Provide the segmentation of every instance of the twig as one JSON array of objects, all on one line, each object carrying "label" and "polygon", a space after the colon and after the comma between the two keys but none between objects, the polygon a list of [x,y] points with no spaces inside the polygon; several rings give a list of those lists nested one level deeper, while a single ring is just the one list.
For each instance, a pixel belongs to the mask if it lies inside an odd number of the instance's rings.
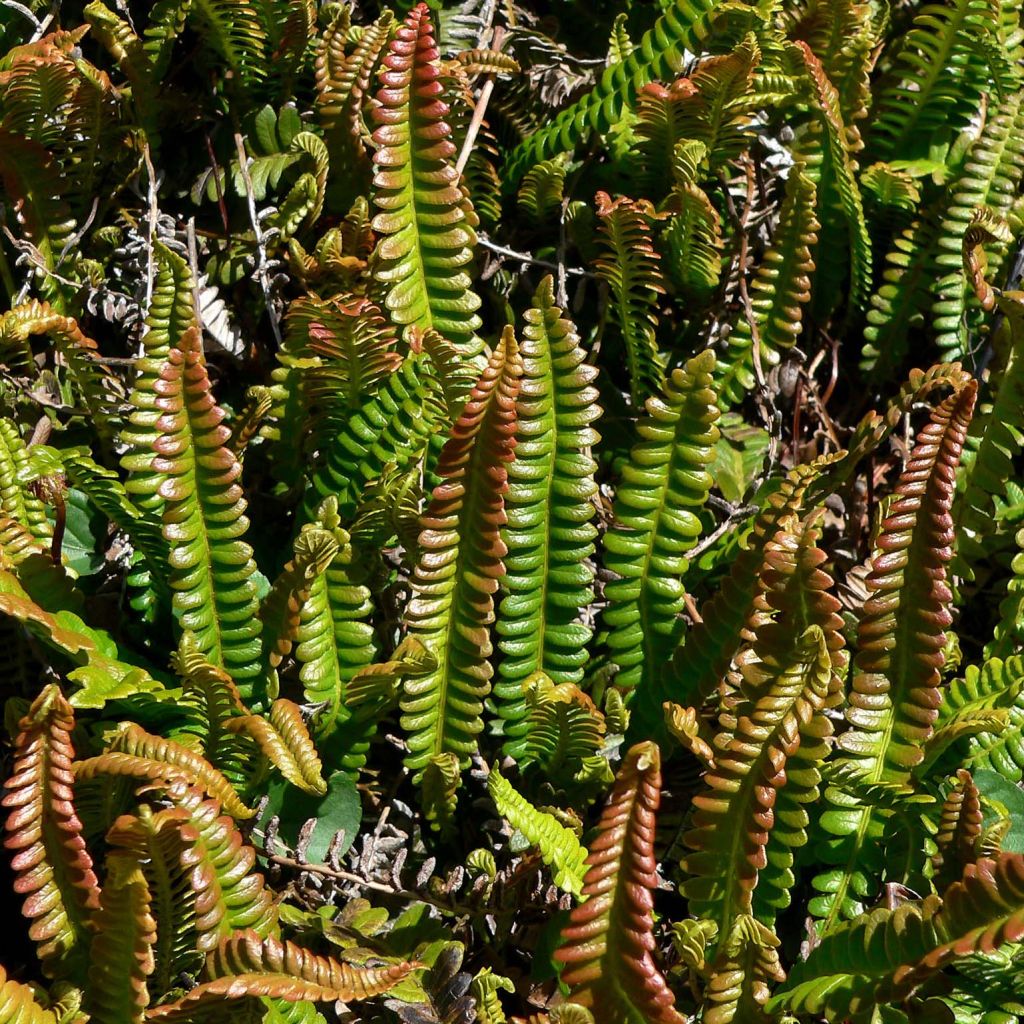
[{"label": "twig", "polygon": [[149,146],[148,141],[143,139],[143,158],[147,174],[148,231],[147,240],[146,290],[145,299],[146,316],[149,316],[152,299],[155,273],[154,271],[153,246],[156,235],[159,211],[158,206],[156,177]]},{"label": "twig", "polygon": [[732,529],[736,524],[749,517],[758,511],[758,505],[744,505],[734,509],[732,513],[709,534],[705,537],[686,553],[686,558],[692,562],[715,544],[721,537]]},{"label": "twig", "polygon": [[56,266],[59,267],[72,249],[78,246],[85,234],[91,226],[95,218],[98,208],[99,202],[98,198],[94,198],[92,204],[89,214],[84,223],[79,229],[69,236],[56,260]]},{"label": "twig", "polygon": [[[541,267],[555,271],[559,271],[560,267],[557,263],[537,258],[530,254],[519,252],[492,242],[481,234],[478,238],[478,244],[484,248],[499,255],[523,263]],[[596,275],[580,268],[570,267],[565,267],[564,272],[569,275],[596,279]]]},{"label": "twig", "polygon": [[16,0],[2,0],[2,5],[16,11],[21,14],[31,22],[35,31],[39,32],[44,29],[43,25],[35,16],[29,8]]},{"label": "twig", "polygon": [[738,287],[745,317],[751,332],[753,365],[756,388],[755,401],[769,435],[769,442],[761,472],[748,489],[748,495],[754,493],[777,462],[781,443],[782,416],[768,388],[761,360],[761,337],[746,282],[748,243],[747,235],[749,216],[753,206],[753,191],[756,183],[751,162],[747,161],[745,166],[746,182],[746,199],[743,214],[738,215],[727,180],[723,180],[723,191],[730,215],[737,227],[739,241],[738,264]]},{"label": "twig", "polygon": [[380,893],[401,898],[413,902],[426,903],[451,914],[472,915],[480,912],[479,908],[471,908],[441,901],[424,894],[367,879],[357,874],[339,869],[335,869],[323,864],[304,863],[292,857],[271,853],[257,846],[257,851],[271,862],[301,872],[306,872],[338,881],[348,882]]},{"label": "twig", "polygon": [[282,346],[283,341],[277,312],[273,302],[267,265],[268,259],[264,243],[264,237],[257,213],[253,186],[243,139],[241,133],[235,132],[234,138],[239,158],[240,169],[246,189],[246,196],[250,220],[257,241],[257,261],[256,276],[263,292],[267,312],[278,348]]},{"label": "twig", "polygon": [[[460,153],[455,168],[457,175],[461,177],[470,156],[483,122],[490,99],[494,89],[496,76],[493,72],[486,76],[475,105],[472,118]],[[496,26],[493,30],[491,47],[494,51],[500,51],[504,43],[506,34],[504,29],[500,26]]]}]

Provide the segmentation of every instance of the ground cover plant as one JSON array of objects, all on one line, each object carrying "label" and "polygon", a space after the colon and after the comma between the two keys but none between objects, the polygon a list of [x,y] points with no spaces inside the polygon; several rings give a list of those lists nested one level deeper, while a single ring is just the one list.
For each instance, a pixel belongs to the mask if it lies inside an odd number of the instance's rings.
[{"label": "ground cover plant", "polygon": [[649,1024],[848,1021],[1008,1024],[1024,1016],[1024,547],[1024,314],[1021,179],[1024,174],[1024,28],[1013,0],[521,0],[319,3],[314,0],[2,0],[0,35],[0,687],[4,701],[5,853],[0,1024],[138,1024],[147,1021]]}]

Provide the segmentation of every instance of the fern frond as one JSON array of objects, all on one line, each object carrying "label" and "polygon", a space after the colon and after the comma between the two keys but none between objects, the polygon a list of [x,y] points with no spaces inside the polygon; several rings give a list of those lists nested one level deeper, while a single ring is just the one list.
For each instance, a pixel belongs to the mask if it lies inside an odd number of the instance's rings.
[{"label": "fern frond", "polygon": [[976,862],[976,843],[981,835],[983,820],[979,791],[973,782],[970,772],[961,768],[957,773],[956,780],[943,802],[936,840],[936,852],[931,859],[935,870],[934,883],[938,889],[942,890],[962,876],[967,866]]},{"label": "fern frond", "polygon": [[475,218],[450,160],[456,154],[445,119],[450,110],[441,97],[439,55],[432,33],[428,7],[421,3],[412,10],[388,46],[374,118],[379,126],[373,136],[376,146],[373,200],[379,211],[372,225],[383,236],[378,246],[375,278],[386,291],[385,305],[395,323],[436,329],[459,348],[464,357],[476,357],[483,349],[475,333],[481,322],[476,312],[481,302],[473,292],[467,268],[473,257]]},{"label": "fern frond", "polygon": [[347,523],[354,516],[364,490],[372,482],[379,479],[388,465],[403,471],[422,459],[430,439],[444,424],[446,416],[442,388],[430,372],[427,356],[414,354],[406,358],[399,369],[387,377],[376,394],[365,397],[359,409],[344,415],[326,417],[332,432],[325,440],[321,463],[314,472],[306,496],[306,508],[309,516],[324,499],[333,498]]},{"label": "fern frond", "polygon": [[979,666],[969,666],[963,678],[955,680],[943,690],[943,702],[939,710],[938,728],[945,728],[964,717],[979,717],[992,712],[1005,711],[1006,721],[1000,728],[976,731],[967,738],[964,751],[960,755],[959,761],[965,769],[990,768],[1011,781],[1019,781],[1024,775],[1024,663],[1018,655],[1003,659],[992,657]]},{"label": "fern frond", "polygon": [[735,918],[728,934],[719,944],[716,956],[710,967],[710,975],[705,992],[705,1004],[702,1020],[708,1024],[730,1024],[766,1022],[773,1018],[763,1010],[769,996],[769,982],[780,982],[786,980],[778,952],[779,940],[771,930],[748,914],[741,914]]},{"label": "fern frond", "polygon": [[791,469],[778,490],[769,496],[765,506],[755,519],[747,547],[738,554],[715,595],[701,607],[701,621],[688,631],[685,644],[663,669],[662,688],[678,703],[699,705],[716,690],[742,642],[742,630],[754,608],[754,601],[759,589],[759,571],[763,560],[765,547],[773,538],[786,518],[804,509],[809,491],[829,468],[841,464],[843,456],[837,453]]},{"label": "fern frond", "polygon": [[155,386],[171,349],[189,328],[197,325],[191,273],[185,260],[158,241],[153,245],[154,279],[152,298],[142,339],[143,354],[135,361],[136,376],[128,401],[130,409],[119,439],[127,451],[121,458],[121,465],[129,473],[125,488],[142,511],[160,511],[164,505],[158,490],[165,477],[152,466],[157,456],[153,448],[160,435],[156,425],[160,417]]},{"label": "fern frond", "polygon": [[[848,272],[850,305],[853,310],[860,310],[869,301],[872,273],[872,244],[866,220],[852,152],[850,130],[844,121],[838,93],[811,49],[802,41],[796,41],[796,55],[810,88],[812,105],[818,115],[825,142],[821,175],[818,185],[818,196],[821,246],[819,252],[820,266],[818,276],[819,289],[825,297],[815,304],[831,305],[832,297],[821,289],[821,280],[841,280]],[[843,221],[841,228],[846,233],[845,246],[841,247],[836,235],[836,215]],[[847,267],[837,267],[837,257],[844,247],[847,253],[842,260]],[[825,259],[833,265],[833,273],[829,274]]]},{"label": "fern frond", "polygon": [[705,160],[709,171],[714,172],[749,147],[748,130],[752,112],[757,103],[750,95],[756,70],[761,61],[761,51],[752,33],[729,54],[710,57],[700,63],[689,79],[695,92],[682,98],[674,127],[677,139],[690,139],[703,143],[706,148]]},{"label": "fern frond", "polygon": [[555,684],[539,671],[523,682],[528,710],[528,731],[517,759],[520,764],[538,763],[548,779],[554,780],[567,770],[579,770],[587,759],[598,755],[606,729],[604,719],[589,696],[572,683]]},{"label": "fern frond", "polygon": [[[951,595],[946,580],[946,566],[951,556],[953,481],[978,389],[972,380],[934,409],[929,423],[920,431],[911,458],[895,489],[895,498],[880,528],[866,586],[869,593],[859,626],[859,647],[847,714],[850,727],[839,739],[839,750],[867,783],[904,783],[925,754],[923,745],[931,735],[938,711],[945,628],[951,621]],[[841,865],[814,879],[822,897],[811,902],[812,912],[825,918],[826,931],[860,907],[858,899],[869,892],[868,875],[878,858],[877,841],[882,822],[879,810],[832,786],[825,793],[832,806],[822,817],[822,826],[830,837],[821,851],[826,863]]]},{"label": "fern frond", "polygon": [[833,1020],[857,1015],[881,1004],[898,1004],[931,976],[962,957],[977,953],[992,953],[1003,943],[1019,941],[1024,929],[1024,858],[1019,854],[1005,853],[994,859],[984,858],[966,868],[963,877],[946,891],[941,900],[933,896],[920,903],[906,903],[894,910],[878,909],[842,926],[824,938],[806,960],[793,966],[786,990],[773,997],[768,1009],[822,1015]]},{"label": "fern frond", "polygon": [[349,298],[338,296],[325,300],[309,294],[296,300],[289,307],[287,322],[289,345],[297,351],[306,351],[323,361],[322,367],[312,368],[306,375],[308,397],[315,402],[339,402],[345,409],[354,409],[399,367],[402,359],[394,349],[396,338],[377,306],[365,298]]},{"label": "fern frond", "polygon": [[449,838],[454,835],[456,824],[457,793],[462,781],[459,759],[454,753],[446,752],[441,754],[434,755],[424,768],[421,787],[423,812],[432,829],[439,832],[443,838]]},{"label": "fern frond", "polygon": [[155,965],[146,981],[153,1002],[176,986],[181,972],[194,974],[203,960],[197,948],[195,894],[192,888],[189,871],[181,862],[182,842],[179,834],[180,816],[175,809],[153,810],[143,804],[135,815],[123,815],[114,822],[106,836],[107,843],[116,851],[129,853],[141,867],[149,890],[150,910],[156,922],[156,935],[151,947]]},{"label": "fern frond", "polygon": [[247,84],[255,84],[265,77],[267,66],[266,33],[256,7],[248,0],[191,0],[189,7],[190,14],[195,16],[205,30],[200,38],[223,59],[225,64]]},{"label": "fern frond", "polygon": [[[54,160],[43,146],[0,125],[0,180],[7,196],[12,198],[16,220],[38,252],[45,270],[59,271],[66,279],[70,272],[63,264],[65,250],[69,248],[77,224],[64,197],[64,183]],[[65,288],[56,278],[46,274],[40,286],[40,294],[60,307],[64,300]]]},{"label": "fern frond", "polygon": [[45,975],[84,981],[88,965],[87,946],[91,916],[99,905],[100,889],[82,834],[82,826],[74,807],[73,749],[71,739],[75,715],[57,686],[52,684],[43,689],[20,723],[11,774],[4,784],[7,791],[1,804],[7,809],[5,848],[13,853],[11,865],[15,875],[15,891],[24,897],[23,913],[31,922],[29,934],[35,943]]},{"label": "fern frond", "polygon": [[956,0],[948,4],[928,3],[921,8],[903,42],[894,66],[876,91],[868,148],[874,157],[900,168],[930,156],[934,147],[952,141],[977,111],[988,76],[975,73],[989,61],[983,45],[986,39],[998,47],[998,5],[972,0]]},{"label": "fern frond", "polygon": [[275,934],[278,926],[278,908],[261,875],[252,870],[256,859],[255,851],[245,844],[231,817],[222,814],[220,804],[183,780],[173,780],[165,790],[173,806],[168,813],[176,821],[182,846],[180,858],[195,895],[197,946],[201,952],[210,952],[222,939],[239,930],[250,929],[263,937]]},{"label": "fern frond", "polygon": [[987,120],[984,130],[970,150],[942,211],[936,247],[935,265],[937,277],[931,284],[931,314],[936,343],[946,358],[962,358],[970,351],[974,340],[983,325],[984,314],[990,312],[995,303],[995,296],[989,291],[989,304],[976,300],[970,277],[966,272],[961,254],[976,219],[976,211],[985,211],[990,230],[984,254],[986,268],[991,275],[998,271],[1013,239],[1012,232],[998,221],[1009,213],[1024,174],[1024,91],[1007,98]]},{"label": "fern frond", "polygon": [[563,964],[562,981],[571,988],[570,1000],[586,1007],[600,1007],[601,1019],[613,1024],[681,1024],[686,1019],[674,1007],[674,997],[653,958],[653,891],[657,883],[657,866],[654,851],[655,816],[660,800],[661,778],[658,746],[647,741],[633,747],[623,760],[587,859],[588,868],[583,889],[584,903],[573,910],[554,958]]},{"label": "fern frond", "polygon": [[146,1018],[153,1021],[189,1021],[206,1006],[221,1004],[226,1000],[257,996],[272,997],[292,1002],[309,1000],[316,1002],[354,1002],[387,992],[418,967],[415,963],[395,963],[380,967],[358,967],[317,955],[290,942],[261,937],[250,930],[227,938],[211,951],[208,957],[206,971],[213,980],[201,983],[176,1002],[152,1008]]},{"label": "fern frond", "polygon": [[301,709],[291,701],[281,698],[273,702],[267,716],[252,715],[230,718],[225,725],[230,732],[246,732],[253,737],[268,760],[296,787],[318,795],[326,795],[327,785],[322,776],[322,764],[302,717]]},{"label": "fern frond", "polygon": [[[373,631],[367,620],[372,609],[369,591],[361,582],[349,536],[338,525],[337,504],[328,498],[321,507],[314,529],[323,529],[336,539],[338,549],[324,573],[316,576],[301,610],[296,639],[295,657],[300,666],[299,676],[307,703],[321,706],[314,720],[314,735],[325,742],[350,718],[345,702],[350,681],[360,671],[372,663],[376,650]],[[345,767],[360,767],[363,750],[355,749],[353,737],[345,737]]]},{"label": "fern frond", "polygon": [[503,656],[493,698],[502,720],[506,751],[514,756],[528,730],[523,680],[541,670],[557,683],[580,683],[591,630],[580,622],[580,611],[593,600],[593,570],[588,563],[597,529],[593,526],[596,465],[589,452],[599,437],[591,425],[601,413],[593,383],[598,371],[587,363],[575,328],[555,304],[553,279],[542,280],[527,313],[521,348],[524,371],[518,402],[516,458],[509,466],[509,491],[505,501],[508,524],[502,535],[507,548],[504,586],[507,593],[499,607],[496,627]]},{"label": "fern frond", "polygon": [[811,297],[811,276],[815,269],[812,252],[818,241],[817,232],[820,226],[815,214],[817,192],[814,184],[798,164],[790,170],[779,220],[772,242],[758,268],[750,290],[751,319],[742,314],[729,334],[727,359],[721,364],[716,380],[721,398],[730,404],[737,405],[755,384],[753,369],[756,345],[762,366],[769,368],[778,365],[782,352],[795,345],[803,329],[803,306]]},{"label": "fern frond", "polygon": [[235,786],[240,786],[248,775],[249,744],[228,731],[226,724],[230,719],[247,713],[236,685],[224,670],[210,663],[201,652],[192,633],[185,632],[182,637],[173,662],[182,682],[180,704],[186,711],[190,720],[179,732],[169,736],[187,746],[196,744],[205,759]]},{"label": "fern frond", "polygon": [[566,892],[578,897],[582,893],[587,851],[581,846],[575,833],[561,824],[553,815],[537,809],[515,790],[496,768],[492,768],[487,779],[488,790],[500,814],[535,847],[545,864],[552,868],[555,884]]},{"label": "fern frond", "polygon": [[722,266],[722,241],[720,217],[709,197],[697,184],[697,170],[707,150],[703,143],[683,141],[676,146],[673,155],[674,190],[669,203],[679,208],[673,213],[664,233],[666,276],[684,297],[703,304],[719,284]]},{"label": "fern frond", "polygon": [[88,779],[100,774],[126,775],[154,781],[184,779],[188,784],[197,786],[222,804],[227,812],[238,818],[250,818],[256,813],[243,803],[227,780],[199,754],[173,741],[148,733],[136,724],[130,723],[123,726],[114,736],[107,752],[75,763],[75,778]]},{"label": "fern frond", "polygon": [[453,751],[465,766],[483,726],[481,715],[491,676],[489,627],[494,618],[493,595],[503,574],[506,549],[499,532],[506,520],[507,463],[512,461],[516,427],[516,404],[523,363],[511,328],[507,328],[445,445],[436,470],[442,481],[422,519],[421,556],[412,581],[413,596],[404,615],[411,631],[437,659],[437,667],[422,677],[403,681],[402,725],[408,736],[408,766],[419,774],[434,755]]},{"label": "fern frond", "polygon": [[713,387],[714,355],[706,350],[672,373],[659,396],[648,399],[646,413],[637,426],[640,439],[626,465],[613,508],[615,526],[605,535],[605,565],[619,577],[606,585],[605,622],[612,628],[607,639],[612,658],[620,668],[614,680],[619,688],[639,688],[635,701],[634,724],[646,729],[660,726],[662,701],[668,697],[656,684],[660,667],[672,656],[682,637],[683,577],[688,564],[685,555],[701,534],[700,511],[714,482],[709,470],[718,436],[716,396]]},{"label": "fern frond", "polygon": [[561,208],[564,197],[564,186],[568,168],[568,160],[561,155],[549,160],[542,161],[530,169],[523,179],[518,191],[517,200],[518,209],[535,225],[540,226],[550,222],[552,218],[561,217]]},{"label": "fern frond", "polygon": [[[811,626],[801,635],[792,636],[780,649],[754,641],[753,656],[741,666],[748,697],[741,705],[735,730],[716,738],[716,767],[704,776],[710,790],[694,797],[693,829],[684,839],[692,850],[683,863],[689,876],[682,887],[693,914],[716,921],[721,935],[726,936],[736,914],[754,914],[756,900],[758,918],[772,924],[775,910],[788,904],[788,889],[793,885],[791,848],[805,844],[807,815],[801,806],[817,798],[818,764],[827,755],[831,724],[823,714],[832,679],[832,665],[824,634],[818,626]],[[768,845],[778,821],[784,856],[768,859]],[[784,792],[785,802],[776,815],[776,801]]]},{"label": "fern frond", "polygon": [[293,556],[285,565],[260,608],[264,654],[269,672],[268,693],[275,698],[279,689],[277,669],[292,650],[301,623],[302,609],[309,597],[318,577],[322,576],[339,551],[338,541],[329,531],[315,528],[300,531],[293,544]]},{"label": "fern frond", "polygon": [[608,66],[593,89],[560,113],[550,122],[524,140],[513,152],[506,167],[505,176],[514,183],[529,169],[540,161],[571,150],[591,131],[604,132],[621,120],[625,111],[633,108],[638,92],[651,81],[672,79],[682,70],[686,51],[697,53],[710,31],[715,4],[712,0],[672,0],[654,25],[641,39],[635,51],[622,62]]},{"label": "fern frond", "polygon": [[657,321],[655,307],[657,296],[664,293],[664,286],[644,204],[622,197],[613,202],[605,192],[597,192],[596,205],[602,241],[602,253],[595,263],[596,273],[609,285],[611,313],[623,343],[633,405],[639,408],[647,396],[655,391],[665,375],[655,336]]},{"label": "fern frond", "polygon": [[231,434],[223,424],[224,414],[213,400],[198,329],[190,327],[168,353],[168,360],[154,385],[160,417],[155,426],[160,435],[154,446],[157,456],[153,464],[154,471],[167,475],[158,492],[165,502],[163,534],[171,548],[171,582],[174,610],[183,630],[192,631],[203,654],[229,672],[246,698],[254,694],[261,667],[252,550],[242,539],[249,523],[244,514],[246,503],[237,480],[242,467],[226,444]]},{"label": "fern frond", "polygon": [[116,396],[115,383],[109,372],[98,360],[98,349],[95,341],[84,334],[75,319],[59,314],[49,303],[34,300],[16,307],[0,316],[0,353],[11,347],[21,347],[26,357],[25,363],[32,366],[32,354],[28,339],[43,334],[52,342],[54,351],[67,368],[72,390],[80,395],[101,435],[108,434]]},{"label": "fern frond", "polygon": [[156,938],[156,923],[152,915],[150,890],[140,864],[132,854],[124,851],[113,851],[107,856],[105,882],[101,905],[94,917],[95,934],[90,955],[90,997],[88,1001],[90,1020],[102,1024],[142,1024],[150,998],[147,982],[155,967],[153,948]]},{"label": "fern frond", "polygon": [[45,1009],[37,1002],[33,989],[8,977],[5,970],[0,966],[0,1024],[59,1024],[58,1019],[51,1010]]},{"label": "fern frond", "polygon": [[1006,361],[1000,373],[993,375],[992,382],[998,385],[991,406],[983,406],[972,427],[971,434],[978,439],[973,451],[965,453],[964,468],[955,498],[954,511],[957,539],[954,570],[967,579],[974,579],[974,567],[985,556],[985,544],[996,529],[995,501],[1005,496],[1008,481],[1012,478],[1014,461],[1024,440],[1024,422],[1019,412],[1024,402],[1024,305],[1021,293],[1009,292],[1001,295],[999,301],[1004,317],[998,340],[1006,354]]},{"label": "fern frond", "polygon": [[53,532],[42,501],[28,490],[21,478],[31,462],[28,446],[24,440],[16,423],[8,418],[0,418],[0,507],[5,515],[27,529],[33,537],[48,547]]},{"label": "fern frond", "polygon": [[363,144],[363,136],[368,134],[363,118],[363,110],[370,87],[373,72],[392,33],[394,16],[390,10],[384,10],[374,23],[364,28],[350,54],[346,53],[349,31],[344,18],[337,18],[325,30],[318,45],[315,65],[316,109],[332,164],[337,169],[329,186],[332,206],[341,205],[344,209],[344,200],[360,181],[369,178],[369,162]]}]

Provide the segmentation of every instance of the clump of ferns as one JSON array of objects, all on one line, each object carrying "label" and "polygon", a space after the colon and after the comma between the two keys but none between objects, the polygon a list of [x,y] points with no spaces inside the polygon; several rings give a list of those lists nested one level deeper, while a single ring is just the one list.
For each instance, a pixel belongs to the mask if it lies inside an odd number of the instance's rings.
[{"label": "clump of ferns", "polygon": [[[52,986],[52,996],[8,978],[3,981],[4,1011],[12,1021],[53,1022],[63,1002],[81,1009],[75,1020],[138,1022],[148,1019],[185,1020],[204,1007],[230,1000],[258,1000],[287,1014],[289,1004],[308,1004],[365,999],[388,991],[416,966],[400,961],[357,967],[315,954],[283,937],[276,903],[255,866],[256,853],[244,840],[235,822],[254,813],[239,802],[227,780],[204,758],[172,743],[138,733],[125,744],[115,738],[102,753],[76,761],[73,743],[74,712],[56,685],[44,687],[21,721],[3,804],[8,809],[6,845],[44,976]],[[83,781],[97,777],[131,779],[140,801],[111,824],[105,835],[106,856],[100,869],[86,844],[74,794]],[[197,979],[183,990],[182,975]]]}]

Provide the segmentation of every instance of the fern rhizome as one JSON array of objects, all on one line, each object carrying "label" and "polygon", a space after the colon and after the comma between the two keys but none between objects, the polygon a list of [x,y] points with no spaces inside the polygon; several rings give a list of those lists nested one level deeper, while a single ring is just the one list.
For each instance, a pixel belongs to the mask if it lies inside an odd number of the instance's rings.
[{"label": "fern rhizome", "polygon": [[0,19],[0,682],[5,886],[14,902],[0,956],[0,1024],[356,1024],[1011,1024],[1024,1019],[1024,492],[1024,13],[1014,0],[75,0],[1,0]]}]

